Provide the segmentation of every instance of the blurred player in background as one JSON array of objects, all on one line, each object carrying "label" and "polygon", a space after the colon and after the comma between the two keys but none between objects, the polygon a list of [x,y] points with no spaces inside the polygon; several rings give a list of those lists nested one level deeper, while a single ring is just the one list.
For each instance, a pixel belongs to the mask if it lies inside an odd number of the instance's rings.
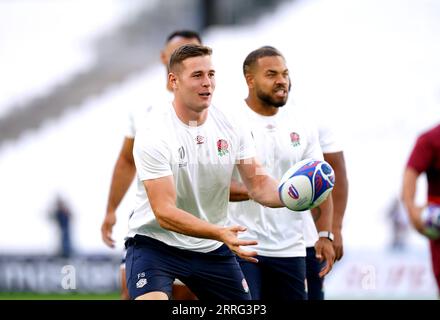
[{"label": "blurred player in background", "polygon": [[[273,47],[265,46],[251,52],[246,58],[243,64],[243,71],[248,87],[248,96],[234,111],[237,117],[249,125],[257,151],[257,158],[261,160],[268,173],[278,179],[297,162],[306,158],[323,159],[323,155],[319,144],[318,131],[301,117],[292,106],[283,107],[288,99],[290,84],[289,72],[282,54]],[[306,245],[304,237],[304,217],[311,215],[306,212],[293,212],[285,208],[274,209],[265,207],[251,200],[244,185],[235,177],[231,184],[230,200],[235,202],[230,204],[230,219],[232,224],[244,225],[249,229],[242,239],[258,239],[258,245],[251,248],[257,250],[259,263],[250,263],[242,259],[238,259],[248,282],[252,297],[256,300],[306,300],[307,296],[305,284],[306,274]],[[331,270],[335,256],[332,242],[332,203],[330,197],[318,209],[320,215],[315,224],[312,219],[310,223],[316,234],[316,226],[320,232],[313,244],[316,248],[315,257],[320,263],[318,273],[322,278]]]},{"label": "blurred player in background", "polygon": [[[151,108],[151,101],[146,101],[138,107],[131,110],[128,115],[128,119],[126,131],[122,147],[114,168],[107,205],[106,214],[101,227],[102,239],[110,247],[114,248],[114,241],[112,238],[112,231],[116,221],[116,210],[127,192],[134,178],[136,171],[133,155],[134,138],[137,130],[145,119],[148,119],[148,113]],[[166,75],[168,75],[168,62],[170,57],[174,50],[183,45],[188,44],[201,44],[201,37],[197,32],[190,30],[178,30],[173,32],[167,37],[165,45],[160,54],[161,61],[166,69]],[[173,298],[181,300],[194,299],[194,295],[182,284],[177,280],[173,290]],[[152,93],[155,96],[168,102],[172,100],[172,89],[168,81],[164,82],[164,92]],[[129,299],[128,294],[125,277],[125,262],[121,266],[121,299]]]},{"label": "blurred player in background", "polygon": [[[403,200],[408,213],[411,223],[418,232],[429,237],[431,255],[433,272],[437,283],[439,298],[440,296],[440,239],[437,234],[432,234],[430,227],[439,230],[440,227],[439,222],[438,210],[440,210],[440,125],[437,126],[425,132],[419,136],[411,153],[404,172],[402,194]],[[426,173],[428,185],[427,209],[432,211],[424,211],[424,208],[416,205],[415,198],[417,187],[417,179],[421,173]],[[436,221],[430,221],[434,226],[427,225],[427,221],[425,220],[424,213],[433,214],[437,214]]]}]

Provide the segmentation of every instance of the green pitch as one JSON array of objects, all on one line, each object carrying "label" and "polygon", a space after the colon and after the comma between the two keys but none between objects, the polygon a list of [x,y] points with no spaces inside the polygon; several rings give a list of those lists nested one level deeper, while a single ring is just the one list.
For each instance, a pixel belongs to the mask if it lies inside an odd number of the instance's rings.
[{"label": "green pitch", "polygon": [[120,300],[120,295],[118,292],[112,293],[95,294],[85,293],[77,293],[55,294],[44,294],[19,292],[15,293],[10,293],[0,292],[0,300]]}]

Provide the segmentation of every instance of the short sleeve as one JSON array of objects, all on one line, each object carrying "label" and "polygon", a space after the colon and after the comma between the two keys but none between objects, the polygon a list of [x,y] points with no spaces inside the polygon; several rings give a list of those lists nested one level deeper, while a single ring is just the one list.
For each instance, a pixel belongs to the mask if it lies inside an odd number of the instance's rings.
[{"label": "short sleeve", "polygon": [[343,149],[336,134],[334,130],[328,126],[320,124],[318,128],[319,136],[319,142],[323,153],[330,153],[341,152]]},{"label": "short sleeve", "polygon": [[134,116],[133,111],[130,111],[127,115],[126,120],[125,129],[124,133],[125,137],[129,138],[134,139],[136,132],[135,127]]},{"label": "short sleeve", "polygon": [[255,143],[254,143],[251,130],[248,126],[243,125],[239,125],[237,129],[239,137],[239,147],[236,160],[241,160],[255,157],[256,155]]},{"label": "short sleeve", "polygon": [[418,138],[407,163],[407,167],[411,167],[420,173],[426,171],[430,166],[434,154],[428,137],[427,135],[423,135]]},{"label": "short sleeve", "polygon": [[310,125],[307,126],[308,132],[308,142],[307,147],[304,153],[303,159],[312,158],[312,159],[323,160],[323,153],[320,144],[317,128],[310,124]]},{"label": "short sleeve", "polygon": [[157,139],[157,136],[150,130],[141,130],[136,136],[133,151],[134,159],[138,176],[141,181],[154,179],[166,176],[172,175],[171,163],[172,157],[171,151],[164,139]]}]

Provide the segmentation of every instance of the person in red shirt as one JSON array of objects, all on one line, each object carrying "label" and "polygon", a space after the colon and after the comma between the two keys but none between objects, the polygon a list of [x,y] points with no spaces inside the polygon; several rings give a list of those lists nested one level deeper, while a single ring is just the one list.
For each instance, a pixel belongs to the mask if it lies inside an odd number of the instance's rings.
[{"label": "person in red shirt", "polygon": [[421,173],[426,173],[428,186],[428,191],[427,206],[440,206],[440,124],[421,134],[418,138],[409,158],[404,172],[402,194],[404,204],[408,212],[411,223],[417,231],[426,236],[430,237],[430,247],[433,270],[440,296],[440,238],[435,238],[429,235],[428,231],[422,217],[423,207],[418,206],[415,202],[415,197],[417,185],[416,182]]}]

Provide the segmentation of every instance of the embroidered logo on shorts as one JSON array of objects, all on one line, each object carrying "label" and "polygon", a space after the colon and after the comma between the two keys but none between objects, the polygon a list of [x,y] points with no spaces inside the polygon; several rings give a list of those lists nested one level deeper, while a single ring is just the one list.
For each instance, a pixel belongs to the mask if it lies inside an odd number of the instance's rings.
[{"label": "embroidered logo on shorts", "polygon": [[136,284],[136,288],[140,288],[144,287],[147,283],[147,279],[146,278],[142,278],[138,280]]},{"label": "embroidered logo on shorts", "polygon": [[245,278],[243,278],[242,283],[243,288],[246,293],[250,292],[249,291],[249,288],[247,282]]}]

